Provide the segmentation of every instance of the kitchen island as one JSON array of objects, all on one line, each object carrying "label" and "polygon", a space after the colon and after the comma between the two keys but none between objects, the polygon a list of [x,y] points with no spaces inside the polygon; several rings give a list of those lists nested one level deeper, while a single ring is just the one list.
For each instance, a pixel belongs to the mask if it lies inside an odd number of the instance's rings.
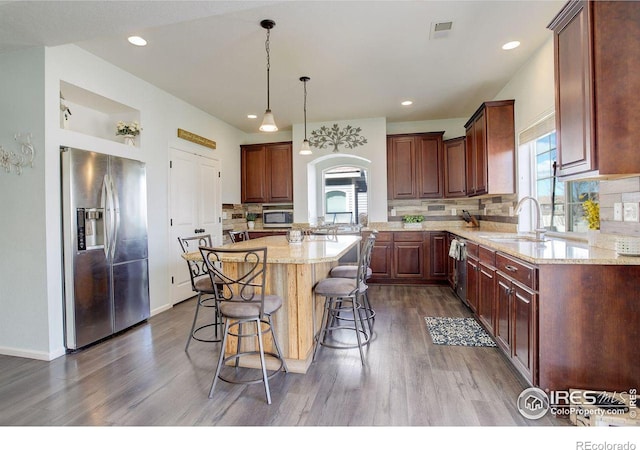
[{"label": "kitchen island", "polygon": [[[338,260],[361,241],[360,236],[348,235],[340,236],[325,236],[315,235],[305,237],[303,242],[290,244],[284,236],[271,236],[225,245],[224,248],[243,249],[267,247],[267,257],[266,294],[279,295],[283,300],[283,306],[273,317],[277,337],[290,371],[298,373],[306,373],[311,361],[315,333],[319,330],[319,322],[322,315],[323,299],[316,301],[313,289],[317,282],[327,277],[331,268],[338,264]],[[232,276],[237,270],[237,266],[241,260],[226,256],[223,260],[225,272]],[[183,255],[187,259],[202,260],[199,251]],[[265,346],[268,351],[272,351],[272,340],[265,335]],[[235,341],[230,339],[227,345],[228,349],[235,348]],[[259,367],[259,360],[249,362],[252,366]]]}]

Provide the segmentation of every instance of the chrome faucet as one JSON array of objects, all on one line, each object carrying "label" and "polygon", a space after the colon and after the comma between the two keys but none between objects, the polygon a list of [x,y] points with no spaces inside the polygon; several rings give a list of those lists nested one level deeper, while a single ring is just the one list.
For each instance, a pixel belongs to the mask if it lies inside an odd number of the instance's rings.
[{"label": "chrome faucet", "polygon": [[536,240],[543,240],[545,232],[548,231],[544,228],[543,221],[540,206],[538,200],[530,196],[526,196],[519,200],[516,206],[516,215],[518,215],[520,211],[525,200],[531,200],[534,204],[536,209],[537,217],[537,226],[535,232]]}]

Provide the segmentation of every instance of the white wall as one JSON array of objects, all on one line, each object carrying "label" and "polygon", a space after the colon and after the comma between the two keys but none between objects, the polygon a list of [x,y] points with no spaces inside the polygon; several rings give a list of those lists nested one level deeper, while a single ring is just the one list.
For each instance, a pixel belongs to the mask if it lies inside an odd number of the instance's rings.
[{"label": "white wall", "polygon": [[[240,203],[240,158],[239,145],[246,139],[244,133],[116,67],[72,45],[0,55],[0,88],[2,92],[0,131],[2,146],[16,130],[30,129],[34,134],[37,153],[36,167],[20,177],[13,175],[0,178],[2,211],[12,211],[2,222],[0,242],[2,252],[0,280],[0,290],[3,313],[0,317],[0,353],[42,359],[51,359],[64,353],[62,314],[59,145],[72,146],[141,160],[147,163],[150,289],[152,314],[170,307],[168,292],[170,253],[168,218],[168,148],[173,147],[214,157],[222,163],[222,202]],[[134,148],[109,140],[61,129],[59,125],[59,87],[62,80],[139,110],[143,131],[138,139],[139,145]],[[176,137],[178,127],[217,141],[217,150],[212,150]],[[22,241],[15,236],[25,236]]]},{"label": "white wall", "polygon": [[554,58],[553,49],[553,37],[552,35],[503,88],[493,100],[515,99],[515,126],[516,138],[523,131],[555,110]]},{"label": "white wall", "polygon": [[356,120],[338,120],[329,122],[307,123],[307,136],[309,137],[312,131],[324,125],[331,126],[336,123],[342,128],[348,125],[362,128],[360,135],[366,137],[368,143],[350,150],[341,147],[339,153],[333,153],[333,148],[319,149],[312,147],[313,154],[308,156],[300,155],[299,149],[304,137],[304,124],[293,124],[293,135],[294,221],[298,223],[307,223],[314,222],[316,217],[323,214],[320,210],[322,206],[317,203],[317,191],[321,178],[318,173],[323,169],[332,166],[332,160],[337,164],[342,164],[347,161],[349,156],[355,156],[354,163],[367,169],[370,177],[369,188],[369,222],[381,222],[387,220],[387,182],[386,159],[386,118],[372,118]]},{"label": "white wall", "polygon": [[17,354],[24,348],[38,358],[45,359],[49,353],[50,345],[48,333],[49,306],[46,295],[47,279],[44,268],[46,263],[45,210],[45,151],[44,112],[42,106],[44,102],[44,49],[40,48],[0,55],[0,145],[7,151],[18,151],[14,136],[15,132],[30,132],[35,150],[34,168],[26,167],[21,175],[0,170],[0,302],[2,309],[0,316],[0,352]]}]

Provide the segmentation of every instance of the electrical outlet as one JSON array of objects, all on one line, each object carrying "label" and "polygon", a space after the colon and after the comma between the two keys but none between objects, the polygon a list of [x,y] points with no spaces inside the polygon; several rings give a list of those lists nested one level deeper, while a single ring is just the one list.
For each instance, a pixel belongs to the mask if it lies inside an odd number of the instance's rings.
[{"label": "electrical outlet", "polygon": [[222,213],[222,219],[225,220],[227,219],[227,213],[228,212],[224,211]]},{"label": "electrical outlet", "polygon": [[625,222],[639,222],[639,203],[623,203],[623,216]]},{"label": "electrical outlet", "polygon": [[509,208],[509,216],[514,216],[514,208],[515,207],[511,206]]},{"label": "electrical outlet", "polygon": [[457,215],[457,210],[454,208],[452,208],[451,211],[451,215],[453,216]]},{"label": "electrical outlet", "polygon": [[622,203],[614,203],[614,221],[622,221],[623,219],[623,212]]}]

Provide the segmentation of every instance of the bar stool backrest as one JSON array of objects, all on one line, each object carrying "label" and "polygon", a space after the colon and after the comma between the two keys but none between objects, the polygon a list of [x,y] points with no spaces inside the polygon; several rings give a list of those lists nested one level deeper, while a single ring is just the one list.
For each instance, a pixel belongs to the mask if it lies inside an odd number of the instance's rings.
[{"label": "bar stool backrest", "polygon": [[234,231],[230,230],[228,232],[231,242],[233,243],[245,241],[251,240],[249,234],[247,230],[239,231]]},{"label": "bar stool backrest", "polygon": [[361,251],[360,258],[358,262],[358,267],[357,276],[358,284],[365,282],[367,275],[367,269],[369,268],[370,264],[373,247],[375,243],[376,237],[377,232],[372,232],[367,238]]},{"label": "bar stool backrest", "polygon": [[[224,302],[251,303],[260,303],[260,317],[264,316],[264,301],[267,249],[266,247],[250,249],[236,249],[200,247],[202,258],[212,279],[217,281],[214,284],[217,298]],[[238,273],[233,273],[229,270],[223,270],[223,261],[226,257],[234,261]]]},{"label": "bar stool backrest", "polygon": [[[182,238],[182,237],[177,238],[183,252],[184,253],[197,252],[200,246],[204,246],[211,247],[212,243],[211,234],[207,234],[203,235]],[[196,281],[202,277],[208,276],[206,265],[202,262],[193,260],[187,260],[191,281],[193,291],[197,292],[196,285]]]}]

